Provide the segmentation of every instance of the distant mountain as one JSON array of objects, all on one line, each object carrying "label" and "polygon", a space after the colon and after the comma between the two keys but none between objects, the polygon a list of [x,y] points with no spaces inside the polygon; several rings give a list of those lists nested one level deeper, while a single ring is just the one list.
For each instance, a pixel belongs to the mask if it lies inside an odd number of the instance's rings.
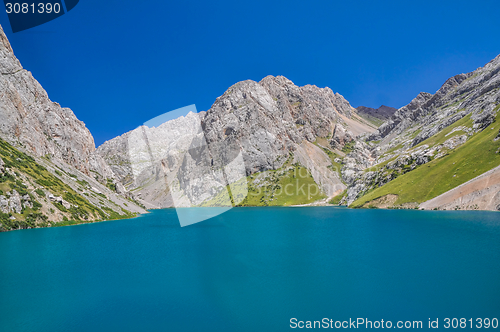
[{"label": "distant mountain", "polygon": [[389,119],[398,109],[383,105],[376,109],[364,106],[360,106],[356,108],[357,111],[360,116],[376,125],[377,127]]}]

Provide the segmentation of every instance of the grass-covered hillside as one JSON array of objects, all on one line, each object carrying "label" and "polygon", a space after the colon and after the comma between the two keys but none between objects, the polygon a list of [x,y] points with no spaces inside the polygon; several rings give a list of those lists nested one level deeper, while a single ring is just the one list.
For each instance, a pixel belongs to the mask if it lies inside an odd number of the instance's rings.
[{"label": "grass-covered hillside", "polygon": [[[102,192],[89,184],[81,175],[72,174],[46,161],[47,167],[42,165],[33,158],[15,148],[0,138],[0,231],[40,227],[56,226],[95,221],[133,217],[135,215],[112,201]],[[49,171],[48,164],[52,165]]]},{"label": "grass-covered hillside", "polygon": [[[284,167],[274,170],[252,174],[243,181],[233,184],[227,188],[230,193],[231,205],[235,202],[237,206],[286,206],[299,205],[311,203],[326,197],[314,180],[308,170],[297,163],[293,164],[287,163]],[[215,197],[201,204],[201,206],[228,206],[227,191],[222,191]]]},{"label": "grass-covered hillside", "polygon": [[[500,126],[500,116],[498,112],[495,121],[486,128],[468,137],[464,145],[449,149],[445,148],[440,150],[439,156],[437,150],[434,159],[427,163],[416,167],[412,170],[399,176],[390,182],[369,192],[350,205],[352,207],[367,207],[374,204],[376,200],[388,195],[397,195],[394,206],[402,206],[413,203],[422,203],[462,184],[495,167],[500,165],[500,142],[498,138]],[[472,130],[472,122],[469,115],[419,144],[415,148],[425,145],[430,146],[438,146],[454,136],[461,135]]]}]

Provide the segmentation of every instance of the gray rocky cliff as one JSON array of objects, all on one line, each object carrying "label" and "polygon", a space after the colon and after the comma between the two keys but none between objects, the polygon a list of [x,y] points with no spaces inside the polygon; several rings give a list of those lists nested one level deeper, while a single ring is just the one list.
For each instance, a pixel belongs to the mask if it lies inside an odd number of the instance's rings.
[{"label": "gray rocky cliff", "polygon": [[83,122],[79,120],[69,108],[64,108],[49,99],[47,93],[35,79],[30,72],[24,69],[16,57],[4,32],[0,26],[0,185],[0,232],[15,229],[52,226],[61,221],[84,222],[129,217],[146,212],[118,182],[113,172],[101,156],[97,154],[93,138]]},{"label": "gray rocky cliff", "polygon": [[457,75],[447,80],[435,94],[421,93],[409,104],[401,108],[371,136],[370,140],[378,140],[398,135],[413,126],[418,125],[422,127],[421,132],[413,139],[412,144],[414,146],[465,116],[469,114],[477,127],[486,126],[492,121],[492,111],[500,101],[500,55],[484,66],[470,73]]},{"label": "gray rocky cliff", "polygon": [[64,161],[88,175],[92,170],[100,174],[105,178],[112,177],[112,172],[99,155],[95,154],[95,144],[91,134],[82,121],[78,120],[73,112],[68,108],[64,108],[49,99],[47,93],[29,71],[25,70],[16,57],[2,28],[0,26],[0,92],[0,137],[16,146],[22,146],[28,152],[36,156],[47,156]]}]

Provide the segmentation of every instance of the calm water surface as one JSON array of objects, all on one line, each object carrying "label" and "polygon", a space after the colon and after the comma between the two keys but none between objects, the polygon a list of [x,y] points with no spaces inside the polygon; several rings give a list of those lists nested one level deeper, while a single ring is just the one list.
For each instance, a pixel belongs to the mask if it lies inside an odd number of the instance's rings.
[{"label": "calm water surface", "polygon": [[320,320],[325,317],[336,320],[362,317],[374,320],[422,320],[426,326],[429,318],[457,318],[500,317],[500,214],[492,212],[446,212],[379,210],[355,210],[327,207],[304,208],[238,208],[204,222],[180,229],[175,210],[159,210],[135,219],[57,228],[16,231],[0,234],[0,331],[290,331],[290,318],[301,320]]}]

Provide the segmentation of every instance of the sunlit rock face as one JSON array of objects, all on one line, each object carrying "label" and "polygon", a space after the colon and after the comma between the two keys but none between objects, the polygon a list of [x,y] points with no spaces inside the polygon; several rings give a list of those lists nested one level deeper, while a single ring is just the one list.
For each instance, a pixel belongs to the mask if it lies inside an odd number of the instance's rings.
[{"label": "sunlit rock face", "polygon": [[112,178],[112,172],[102,158],[95,153],[95,146],[93,137],[82,121],[78,120],[72,111],[68,108],[63,108],[57,103],[51,101],[46,92],[30,72],[24,69],[16,57],[2,28],[0,26],[0,92],[0,136],[7,141],[17,146],[22,145],[28,152],[38,156],[47,156],[64,161],[88,175],[92,169],[104,178]]},{"label": "sunlit rock face", "polygon": [[299,87],[284,77],[269,76],[258,82],[249,80],[240,82],[232,86],[216,100],[207,112],[191,113],[157,126],[143,126],[105,143],[98,148],[98,154],[103,157],[123,184],[142,198],[161,208],[179,204],[189,206],[198,204],[215,195],[227,186],[257,172],[280,169],[290,157],[308,168],[316,181],[329,196],[346,188],[337,173],[328,168],[332,161],[319,147],[303,145],[304,141],[315,142],[317,137],[332,138],[336,126],[340,125],[349,137],[355,137],[350,128],[358,133],[369,132],[375,130],[355,116],[355,111],[341,95],[333,93],[330,88],[320,88],[310,85]]}]

